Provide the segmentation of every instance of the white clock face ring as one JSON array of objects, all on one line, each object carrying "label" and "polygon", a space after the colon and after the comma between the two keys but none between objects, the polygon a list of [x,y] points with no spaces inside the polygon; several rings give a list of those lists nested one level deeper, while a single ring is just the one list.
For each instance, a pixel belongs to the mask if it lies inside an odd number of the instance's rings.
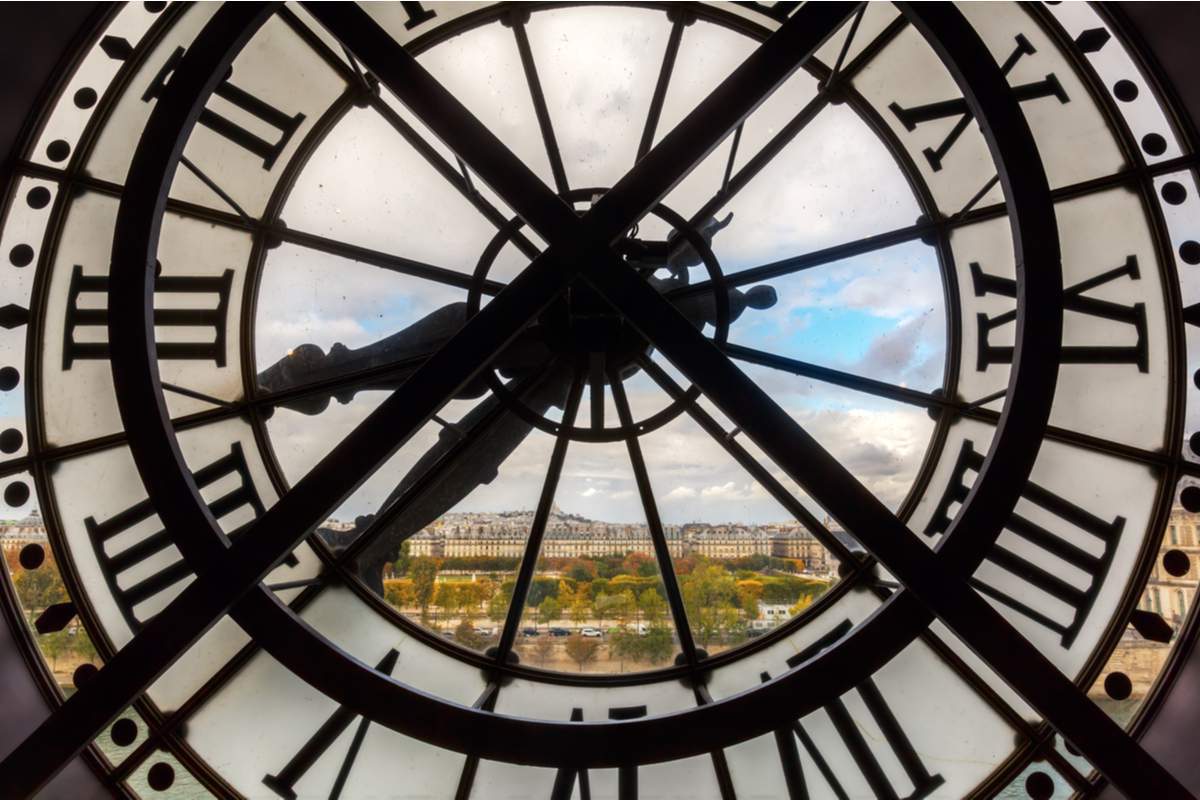
[{"label": "white clock face ring", "polygon": [[[1183,144],[1115,111],[1087,62],[1112,36],[1071,11],[854,8],[518,9],[411,4],[394,8],[169,11],[144,39],[108,33],[95,52],[120,64],[119,77],[78,139],[51,126],[26,181],[80,188],[57,193],[30,306],[28,457],[28,463],[74,606],[107,663],[91,696],[159,718],[163,743],[205,783],[233,793],[317,791],[356,784],[384,737],[429,754],[429,780],[533,781],[494,764],[557,768],[559,778],[617,767],[622,784],[700,758],[723,797],[769,752],[777,785],[956,795],[1003,784],[1056,728],[1082,753],[1124,752],[1126,767],[1103,766],[1118,786],[1154,764],[1083,695],[1129,619],[1181,472],[1185,356],[1173,259],[1192,253],[1159,205],[1186,206],[1189,186],[1173,178]],[[591,96],[588,40],[654,49],[646,118],[589,152],[572,110]],[[824,383],[908,410],[885,418],[913,429],[906,471],[882,470],[877,448],[842,446],[820,422],[840,409],[793,393],[796,384]],[[235,709],[262,719],[290,693],[318,704],[246,763],[226,732]],[[807,342],[842,346],[882,319],[904,319],[855,364],[883,371],[868,378]],[[750,479],[672,485],[700,441]],[[923,704],[972,728],[987,755],[951,748],[913,715]],[[346,340],[308,333],[307,308],[349,310]],[[728,509],[771,503],[782,512],[729,526],[688,519]],[[46,766],[91,735],[70,715],[56,723],[74,732],[38,758]],[[734,70],[742,55],[700,80],[707,58],[742,47],[758,77]],[[887,372],[903,332],[926,371]],[[86,476],[99,469],[120,477],[107,496],[83,503]],[[481,93],[454,75],[474,58],[494,68]],[[941,706],[911,689],[922,670],[946,687]],[[523,106],[495,79],[515,65]],[[1075,786],[1085,779],[1061,753],[1051,763]],[[821,153],[829,141],[858,155],[842,164]],[[931,304],[927,322],[909,316],[913,294]],[[613,122],[597,111],[578,114],[599,131]],[[1152,92],[1119,84],[1115,103]],[[768,607],[788,623],[754,627]],[[88,251],[113,251],[107,272]],[[621,522],[626,503],[646,521]]]}]

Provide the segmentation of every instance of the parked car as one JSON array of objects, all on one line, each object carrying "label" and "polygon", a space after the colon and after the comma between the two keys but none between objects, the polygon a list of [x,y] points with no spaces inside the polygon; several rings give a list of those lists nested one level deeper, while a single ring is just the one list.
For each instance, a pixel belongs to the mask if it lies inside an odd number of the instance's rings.
[{"label": "parked car", "polygon": [[599,638],[603,635],[601,630],[593,627],[585,627],[580,630],[580,635],[584,637]]},{"label": "parked car", "polygon": [[476,634],[481,636],[488,637],[495,635],[495,628],[485,627],[475,627],[474,630]]},{"label": "parked car", "polygon": [[649,626],[643,622],[637,625],[628,625],[623,629],[620,627],[611,627],[608,631],[609,634],[618,635],[623,631],[631,633],[635,633],[641,636],[646,636],[649,632]]},{"label": "parked car", "polygon": [[541,635],[540,631],[536,628],[532,627],[524,627],[521,631],[521,635],[524,637],[537,637]]},{"label": "parked car", "polygon": [[450,639],[454,639],[454,635],[453,631],[443,631],[441,635],[443,638]]},{"label": "parked car", "polygon": [[559,627],[551,627],[548,632],[550,636],[555,637],[566,637],[570,635],[570,631],[567,629]]}]

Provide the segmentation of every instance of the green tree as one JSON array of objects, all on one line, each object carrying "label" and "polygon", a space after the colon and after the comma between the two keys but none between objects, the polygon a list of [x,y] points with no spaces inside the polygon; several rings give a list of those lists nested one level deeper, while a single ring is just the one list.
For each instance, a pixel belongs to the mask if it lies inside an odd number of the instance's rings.
[{"label": "green tree", "polygon": [[83,661],[94,662],[97,656],[97,652],[94,644],[87,633],[80,625],[76,630],[76,634],[73,638],[73,650]]},{"label": "green tree", "polygon": [[393,563],[393,568],[396,576],[402,576],[407,575],[413,559],[410,554],[410,541],[406,540],[400,545],[397,559]]},{"label": "green tree", "polygon": [[484,637],[477,632],[469,619],[463,618],[454,629],[454,636],[456,641],[460,644],[471,649],[477,650],[481,649],[485,641]]},{"label": "green tree", "polygon": [[548,636],[543,636],[534,644],[534,650],[538,658],[540,664],[544,665],[546,661],[553,653],[555,645],[553,639]]},{"label": "green tree", "polygon": [[443,613],[447,620],[454,616],[462,606],[462,595],[459,584],[455,582],[441,582],[437,587],[434,603]]},{"label": "green tree", "polygon": [[50,660],[52,670],[57,670],[57,660],[67,653],[71,648],[70,636],[67,630],[56,632],[39,636],[38,643],[45,657]]},{"label": "green tree", "polygon": [[545,577],[535,577],[530,585],[526,602],[526,605],[530,607],[536,607],[541,605],[542,601],[548,597],[557,597],[559,590],[559,581],[553,578]]},{"label": "green tree", "polygon": [[412,562],[409,572],[412,579],[413,589],[416,602],[420,609],[422,620],[426,620],[429,606],[433,601],[439,567],[439,563],[436,559],[428,557],[416,557]]},{"label": "green tree", "polygon": [[581,624],[587,620],[591,612],[591,605],[589,595],[589,584],[585,583],[578,583],[576,590],[572,595],[570,599],[569,612],[571,620],[577,625]]},{"label": "green tree", "polygon": [[582,559],[577,559],[570,562],[565,571],[566,576],[578,582],[591,581],[596,577],[596,563]]},{"label": "green tree", "polygon": [[626,589],[614,596],[614,601],[612,611],[617,620],[623,625],[628,625],[637,611],[637,601],[633,591],[630,589]]},{"label": "green tree", "polygon": [[489,600],[487,614],[489,619],[496,622],[501,622],[506,619],[510,602],[510,595],[502,592],[498,592]]},{"label": "green tree", "polygon": [[685,609],[694,637],[698,643],[705,646],[738,625],[738,612],[736,607],[737,593],[735,580],[722,565],[707,564],[696,569],[680,582]]},{"label": "green tree", "polygon": [[491,596],[491,581],[485,578],[480,581],[459,584],[459,601],[463,613],[468,620],[474,619],[480,608]]},{"label": "green tree", "polygon": [[671,629],[665,624],[653,624],[649,628],[645,636],[641,637],[640,651],[643,658],[653,664],[660,664],[671,658],[674,650],[674,644]]},{"label": "green tree", "polygon": [[631,589],[615,594],[604,594],[597,597],[593,605],[596,617],[602,624],[604,619],[615,619],[625,625],[634,614],[635,603]]},{"label": "green tree", "polygon": [[622,671],[624,670],[625,659],[638,660],[641,656],[642,645],[640,636],[634,631],[623,625],[610,633],[609,640],[609,658],[617,657],[620,662]]},{"label": "green tree", "polygon": [[642,577],[651,577],[658,574],[657,562],[654,556],[639,552],[629,552],[622,562],[621,569],[623,574]]},{"label": "green tree", "polygon": [[656,589],[651,588],[642,591],[638,597],[638,607],[646,622],[653,625],[664,619],[667,606],[666,602]]},{"label": "green tree", "polygon": [[576,662],[581,672],[585,664],[593,661],[597,658],[600,645],[599,639],[584,637],[578,634],[574,634],[566,638],[565,650],[569,658]]},{"label": "green tree", "polygon": [[556,598],[547,596],[538,607],[540,620],[548,625],[562,617],[562,606]]},{"label": "green tree", "polygon": [[589,593],[592,600],[595,600],[601,594],[608,594],[610,583],[608,578],[598,577],[591,582],[589,589]]},{"label": "green tree", "polygon": [[763,593],[763,585],[761,581],[755,580],[739,580],[736,585],[738,603],[744,614],[745,619],[750,620],[757,619],[759,615],[759,603]]},{"label": "green tree", "polygon": [[417,604],[412,581],[404,579],[384,580],[384,599],[395,608],[400,609],[409,608]]},{"label": "green tree", "polygon": [[67,601],[66,590],[53,564],[48,561],[36,570],[22,570],[13,580],[19,600],[26,611],[33,615],[56,603]]}]

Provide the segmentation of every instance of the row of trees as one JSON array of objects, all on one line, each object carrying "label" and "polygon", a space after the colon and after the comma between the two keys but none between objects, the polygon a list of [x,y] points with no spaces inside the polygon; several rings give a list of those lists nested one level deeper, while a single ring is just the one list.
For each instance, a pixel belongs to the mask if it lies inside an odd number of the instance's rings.
[{"label": "row of trees", "polygon": [[[578,581],[590,581],[597,578],[610,579],[623,575],[653,576],[659,573],[653,557],[643,553],[631,552],[623,555],[617,554],[589,557],[554,558],[540,557],[536,566],[537,572],[556,572]],[[520,557],[480,555],[476,556],[447,556],[439,559],[442,572],[471,572],[498,573],[515,571],[519,565]],[[781,573],[801,573],[804,566],[803,560],[757,554],[738,558],[721,560],[722,564],[735,573],[740,571]],[[408,552],[408,542],[404,542],[399,558],[391,566],[386,578],[406,575],[414,559]],[[677,574],[685,575],[707,562],[702,556],[690,555],[675,559],[672,563]]]},{"label": "row of trees", "polygon": [[[576,624],[616,622],[619,626],[669,624],[665,587],[651,558],[632,552],[623,557],[622,564],[632,571],[607,578],[596,575],[585,580],[580,574],[583,564],[559,578],[535,576],[526,595],[524,617],[536,626],[568,619]],[[745,570],[729,571],[724,563],[704,562],[678,576],[684,606],[695,640],[702,645],[743,637],[750,621],[759,618],[761,603],[786,604],[799,611],[827,588],[824,582],[793,575],[767,576]],[[492,574],[473,581],[439,580],[440,560],[421,556],[407,562],[407,576],[385,581],[385,598],[399,609],[418,609],[423,620],[428,622],[431,607],[447,618],[461,617],[465,622],[484,615],[497,623],[506,619],[515,581]]]}]

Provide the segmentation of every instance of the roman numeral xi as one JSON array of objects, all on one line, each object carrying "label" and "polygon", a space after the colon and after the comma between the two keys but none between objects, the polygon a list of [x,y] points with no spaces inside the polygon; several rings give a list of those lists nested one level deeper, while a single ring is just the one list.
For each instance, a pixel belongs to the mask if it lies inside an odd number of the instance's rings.
[{"label": "roman numeral xi", "polygon": [[[923,124],[949,118],[957,118],[955,124],[936,148],[927,147],[922,151],[933,171],[940,171],[946,157],[973,119],[973,115],[963,97],[905,108],[895,102],[889,103],[889,108],[908,132]],[[1062,103],[1069,103],[1069,98],[1055,74],[1050,73],[1042,80],[1016,86],[1011,89],[1020,103],[1040,98],[1055,97]],[[1037,51],[1025,36],[1018,34],[1015,38],[1016,47],[1001,66],[1002,72],[1007,76],[1024,56],[1033,54]]]}]

